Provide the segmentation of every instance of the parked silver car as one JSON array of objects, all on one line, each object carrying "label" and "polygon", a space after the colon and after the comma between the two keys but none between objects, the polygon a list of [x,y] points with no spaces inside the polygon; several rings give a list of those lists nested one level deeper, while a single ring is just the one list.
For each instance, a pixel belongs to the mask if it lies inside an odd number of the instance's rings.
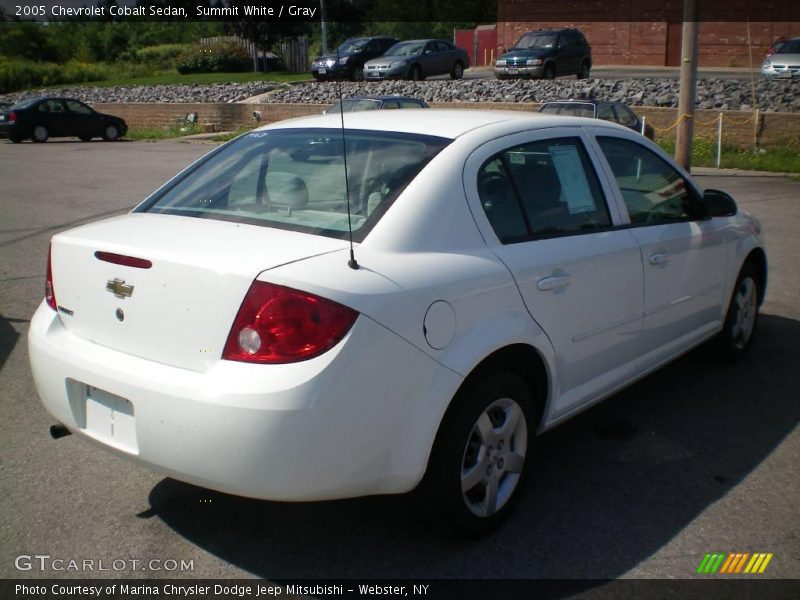
[{"label": "parked silver car", "polygon": [[765,77],[785,79],[791,79],[800,77],[800,37],[787,40],[780,45],[773,54],[767,56],[761,68],[761,72]]},{"label": "parked silver car", "polygon": [[447,74],[453,79],[460,79],[463,75],[464,69],[469,68],[469,58],[465,51],[444,40],[408,40],[394,45],[380,57],[369,61],[365,63],[363,73],[365,81],[373,81],[386,79],[402,79],[421,80],[429,76]]}]

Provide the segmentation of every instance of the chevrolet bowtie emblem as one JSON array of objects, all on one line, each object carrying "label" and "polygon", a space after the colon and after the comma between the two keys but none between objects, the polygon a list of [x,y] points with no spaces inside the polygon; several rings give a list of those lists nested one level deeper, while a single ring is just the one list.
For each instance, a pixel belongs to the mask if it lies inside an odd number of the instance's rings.
[{"label": "chevrolet bowtie emblem", "polygon": [[119,298],[131,297],[134,289],[133,285],[126,284],[124,280],[117,278],[109,280],[106,285],[106,290],[112,293]]}]

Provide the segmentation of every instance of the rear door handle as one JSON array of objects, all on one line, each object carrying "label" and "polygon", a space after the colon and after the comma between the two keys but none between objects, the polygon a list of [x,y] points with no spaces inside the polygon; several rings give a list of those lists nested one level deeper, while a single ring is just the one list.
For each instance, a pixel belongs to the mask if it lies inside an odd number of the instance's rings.
[{"label": "rear door handle", "polygon": [[655,253],[649,256],[649,263],[652,265],[657,266],[665,264],[670,260],[670,253]]},{"label": "rear door handle", "polygon": [[550,291],[562,288],[570,284],[572,280],[572,276],[568,274],[560,274],[545,277],[538,280],[537,283],[537,288],[541,291]]}]

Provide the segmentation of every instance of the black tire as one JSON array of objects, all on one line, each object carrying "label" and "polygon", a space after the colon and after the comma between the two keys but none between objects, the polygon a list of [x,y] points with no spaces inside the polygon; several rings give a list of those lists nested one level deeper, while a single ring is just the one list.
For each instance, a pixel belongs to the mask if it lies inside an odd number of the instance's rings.
[{"label": "black tire", "polygon": [[12,143],[21,143],[23,140],[23,138],[17,137],[14,136],[9,138]]},{"label": "black tire", "polygon": [[357,66],[353,68],[351,75],[350,80],[356,82],[360,82],[364,81],[363,69],[363,65]]},{"label": "black tire", "polygon": [[743,266],[739,274],[731,296],[723,328],[718,337],[718,344],[724,358],[732,361],[736,361],[744,357],[751,345],[756,332],[759,312],[760,290],[760,273],[754,264],[748,261]]},{"label": "black tire", "polygon": [[79,136],[79,139],[84,142],[90,142],[92,139],[92,137],[90,136]]},{"label": "black tire", "polygon": [[526,457],[530,456],[535,421],[531,391],[520,377],[511,373],[491,373],[459,392],[445,418],[436,439],[425,478],[418,491],[417,499],[422,513],[433,523],[461,536],[472,537],[486,534],[499,525],[508,514],[524,485],[526,471]]},{"label": "black tire", "polygon": [[413,65],[409,70],[408,75],[408,79],[414,81],[420,81],[424,79],[420,65]]},{"label": "black tire", "polygon": [[105,127],[102,137],[106,141],[114,142],[119,140],[120,136],[120,131],[118,126],[114,124],[110,124]]},{"label": "black tire", "polygon": [[450,73],[450,79],[457,80],[463,77],[464,70],[464,66],[461,61],[456,61],[454,64],[452,69]]},{"label": "black tire", "polygon": [[34,143],[42,143],[46,142],[49,138],[49,132],[45,126],[41,125],[36,125],[33,129],[31,133],[31,138]]},{"label": "black tire", "polygon": [[576,79],[586,79],[590,77],[590,64],[588,60],[584,60],[581,65],[576,75]]},{"label": "black tire", "polygon": [[543,71],[543,78],[550,80],[555,79],[556,75],[555,64],[551,62],[545,65]]}]

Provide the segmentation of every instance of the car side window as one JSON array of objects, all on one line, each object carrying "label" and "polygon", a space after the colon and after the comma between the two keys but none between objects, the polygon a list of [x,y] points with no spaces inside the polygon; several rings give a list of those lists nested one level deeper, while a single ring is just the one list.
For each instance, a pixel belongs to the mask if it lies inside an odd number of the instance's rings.
[{"label": "car side window", "polygon": [[412,100],[399,100],[400,108],[422,108],[422,104],[420,102]]},{"label": "car side window", "polygon": [[629,108],[623,105],[615,105],[614,109],[617,114],[617,122],[623,125],[628,127],[633,126],[636,122],[636,118]]},{"label": "car side window", "polygon": [[76,114],[87,115],[91,115],[92,111],[89,107],[79,102],[75,101],[69,101],[69,99],[66,103],[69,111]]},{"label": "car side window", "polygon": [[612,106],[607,104],[600,104],[597,108],[597,118],[608,121],[616,122],[616,119],[612,109]]},{"label": "car side window", "polygon": [[638,143],[625,139],[610,137],[598,137],[598,142],[612,170],[623,197],[631,222],[635,224],[658,224],[684,220],[693,218],[694,195],[688,183],[681,174],[654,153]]},{"label": "car side window", "polygon": [[64,113],[64,108],[60,100],[49,100],[39,105],[38,112],[53,113]]},{"label": "car side window", "polygon": [[579,138],[560,138],[534,142],[507,149],[488,160],[478,172],[478,191],[484,211],[502,243],[509,243],[529,239],[587,232],[609,227],[611,223],[605,200],[597,177]]},{"label": "car side window", "polygon": [[450,45],[446,42],[442,41],[438,41],[440,42],[436,42],[437,50],[437,51],[442,52],[450,51],[452,49]]},{"label": "car side window", "polygon": [[436,51],[436,47],[435,42],[428,42],[424,47],[423,54],[428,54],[432,53]]},{"label": "car side window", "polygon": [[379,46],[377,42],[373,40],[368,43],[365,49],[366,52],[370,53],[374,53],[380,51]]}]

